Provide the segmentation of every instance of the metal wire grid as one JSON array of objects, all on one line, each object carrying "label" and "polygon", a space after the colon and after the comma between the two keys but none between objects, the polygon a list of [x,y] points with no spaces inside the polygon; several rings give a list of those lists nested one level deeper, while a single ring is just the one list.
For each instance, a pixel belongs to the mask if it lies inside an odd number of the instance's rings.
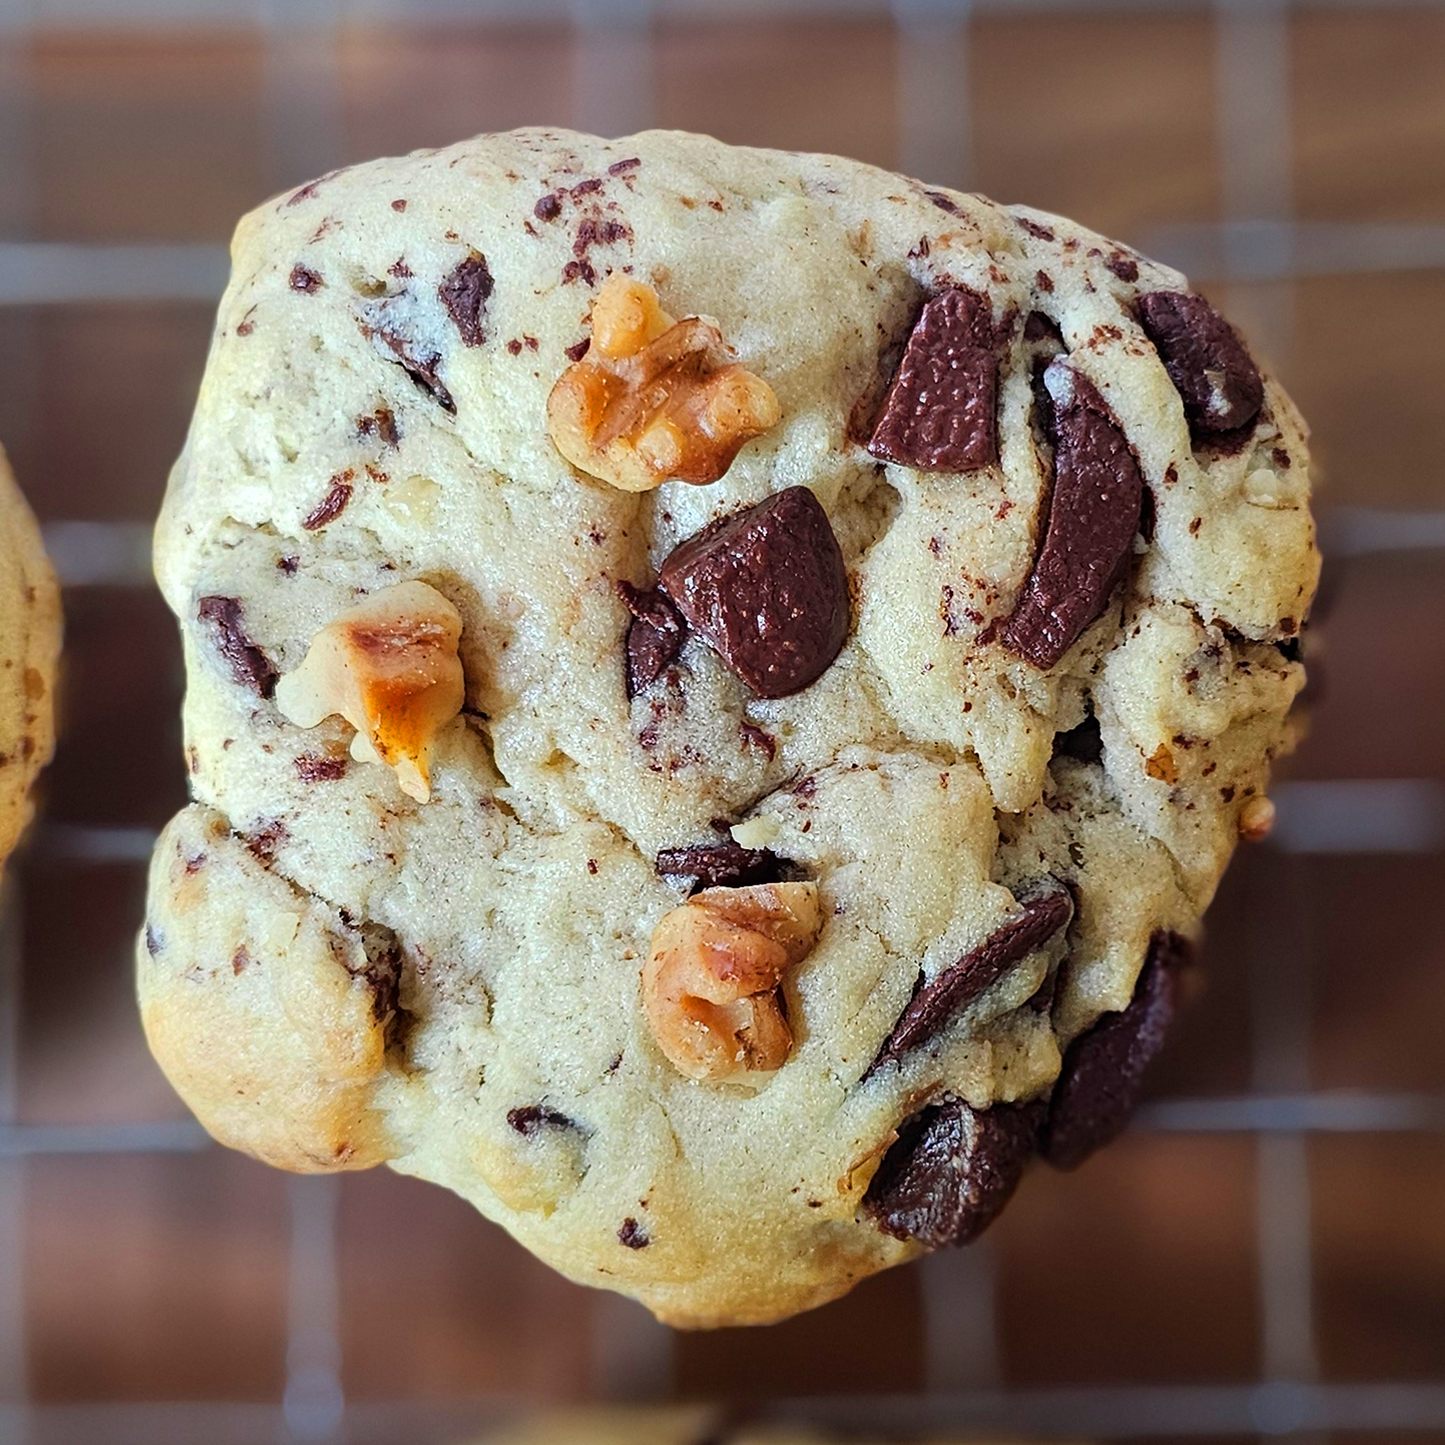
[{"label": "metal wire grid", "polygon": [[[1263,1354],[1254,1384],[1006,1390],[999,1383],[990,1243],[934,1256],[920,1264],[926,1331],[926,1391],[921,1395],[781,1402],[775,1413],[880,1429],[985,1427],[1029,1433],[1114,1436],[1409,1430],[1445,1432],[1445,1382],[1322,1384],[1315,1347],[1307,1136],[1321,1132],[1445,1134],[1445,1095],[1312,1093],[1306,1052],[1312,943],[1296,932],[1252,981],[1253,1089],[1246,1097],[1161,1099],[1140,1112],[1138,1129],[1252,1136],[1257,1154],[1256,1219]],[[23,941],[13,877],[0,907],[0,1401],[0,1443],[125,1442],[449,1441],[484,1417],[468,1404],[347,1402],[341,1387],[336,1225],[339,1179],[291,1180],[286,1390],[277,1405],[222,1402],[64,1405],[26,1403],[23,1220],[26,1161],[37,1156],[186,1152],[214,1147],[192,1122],[30,1126],[17,1123],[16,1035]],[[346,22],[405,17],[410,21],[571,18],[577,31],[574,117],[581,128],[618,135],[651,123],[655,90],[651,25],[657,19],[718,12],[702,0],[515,0],[485,4],[430,0],[137,0],[119,10],[105,0],[2,0],[0,39],[44,25],[253,20],[268,34],[268,102],[277,186],[326,170],[340,149],[337,93],[317,80],[316,57],[328,53]],[[1294,280],[1307,275],[1445,267],[1445,225],[1297,223],[1292,212],[1287,0],[1220,0],[1213,6],[1225,219],[1216,224],[1160,228],[1140,244],[1185,269],[1225,281]],[[1005,0],[893,0],[902,169],[965,187],[969,179],[967,53],[973,12],[1009,8]],[[0,241],[0,304],[213,299],[226,277],[225,248],[203,244],[78,245]],[[1275,848],[1287,853],[1438,852],[1445,848],[1445,784],[1429,779],[1281,783]],[[594,1315],[594,1389],[599,1398],[666,1398],[672,1378],[671,1335],[637,1307],[609,1295]],[[49,546],[65,586],[149,586],[148,529],[133,523],[64,521],[46,528]],[[1445,512],[1405,513],[1341,507],[1323,518],[1326,547],[1336,565],[1382,552],[1445,551]],[[45,854],[84,862],[145,860],[154,836],[142,828],[41,825],[32,846]],[[13,46],[0,65],[0,184],[25,195],[24,66]],[[756,1],[726,13],[878,13],[877,0]],[[1288,869],[1291,918],[1311,916],[1306,869]],[[1267,348],[1282,351],[1293,320],[1284,304],[1265,317]],[[1022,0],[1026,8],[1088,9],[1091,0]],[[305,75],[295,61],[297,31],[305,34]],[[1169,0],[1133,0],[1133,8],[1172,8]]]}]

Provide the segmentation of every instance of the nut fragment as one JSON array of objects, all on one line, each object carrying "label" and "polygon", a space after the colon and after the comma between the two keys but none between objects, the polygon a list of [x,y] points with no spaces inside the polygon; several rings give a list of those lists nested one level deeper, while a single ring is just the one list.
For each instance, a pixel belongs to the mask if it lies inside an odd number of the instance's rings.
[{"label": "nut fragment", "polygon": [[816,885],[808,881],[706,889],[664,916],[657,925],[642,976],[643,1007],[654,1038],[671,1063],[689,1079],[714,1082],[744,1071],[766,1071],[781,1067],[791,1049],[792,1036],[777,994],[785,972],[808,955],[823,925]]},{"label": "nut fragment", "polygon": [[402,790],[424,803],[430,796],[428,762],[431,741],[440,728],[460,711],[464,698],[463,673],[457,650],[463,621],[455,606],[426,583],[410,581],[377,592],[335,618],[314,637],[302,665],[276,683],[276,705],[292,723],[309,728],[338,713],[357,730],[350,751],[357,761],[383,763],[393,768]]},{"label": "nut fragment", "polygon": [[608,277],[591,308],[592,344],[584,358],[569,366],[554,386],[547,403],[548,433],[563,456],[585,473],[626,491],[647,491],[672,478],[704,485],[723,477],[743,444],[775,425],[781,414],[776,396],[767,384],[737,363],[715,324],[695,316],[676,321],[662,309],[654,289],[619,272]]},{"label": "nut fragment", "polygon": [[1259,842],[1267,838],[1273,829],[1276,813],[1275,804],[1268,798],[1261,795],[1249,799],[1240,811],[1238,819],[1238,831],[1241,839],[1251,842]]}]

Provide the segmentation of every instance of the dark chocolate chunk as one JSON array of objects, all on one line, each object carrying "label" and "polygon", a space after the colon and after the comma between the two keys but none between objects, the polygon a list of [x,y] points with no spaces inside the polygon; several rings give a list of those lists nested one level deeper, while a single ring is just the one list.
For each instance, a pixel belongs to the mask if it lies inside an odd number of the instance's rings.
[{"label": "dark chocolate chunk", "polygon": [[1133,452],[1099,392],[1083,375],[1060,359],[1047,367],[1043,379],[1051,401],[1055,472],[1046,531],[1025,588],[1002,633],[1005,646],[1042,669],[1051,667],[1105,606],[1129,559],[1141,514],[1143,479]]},{"label": "dark chocolate chunk", "polygon": [[555,193],[547,193],[538,199],[533,209],[533,213],[538,220],[549,221],[554,219],[560,214],[561,208],[560,194]]},{"label": "dark chocolate chunk", "polygon": [[1154,344],[1181,399],[1192,430],[1212,434],[1231,432],[1252,422],[1264,402],[1263,382],[1252,358],[1228,322],[1201,296],[1175,292],[1152,292],[1139,298],[1139,313],[1144,330]]},{"label": "dark chocolate chunk", "polygon": [[954,286],[928,299],[915,323],[867,448],[873,456],[923,470],[961,472],[989,465],[997,459],[996,415],[997,363],[988,301],[969,289]]},{"label": "dark chocolate chunk", "polygon": [[577,1128],[576,1122],[568,1116],[546,1105],[535,1104],[511,1109],[507,1114],[507,1122],[514,1130],[528,1138],[544,1128]]},{"label": "dark chocolate chunk", "polygon": [[609,165],[607,169],[610,175],[619,175],[641,165],[640,157],[629,157],[617,161]]},{"label": "dark chocolate chunk", "polygon": [[456,414],[456,404],[449,390],[439,377],[438,371],[442,358],[439,352],[420,349],[413,340],[382,324],[364,326],[366,334],[385,345],[402,368],[418,387],[429,395],[448,413]]},{"label": "dark chocolate chunk", "polygon": [[618,584],[618,595],[634,617],[626,635],[627,696],[629,700],[650,686],[676,658],[686,638],[686,624],[666,595],[656,588],[645,591],[623,582]]},{"label": "dark chocolate chunk", "polygon": [[494,289],[494,281],[485,258],[480,252],[472,251],[468,257],[461,260],[441,283],[438,294],[467,347],[481,346],[486,338],[483,324],[486,304]]},{"label": "dark chocolate chunk", "polygon": [[647,1247],[650,1242],[650,1238],[645,1229],[641,1227],[636,1219],[632,1217],[627,1217],[617,1231],[618,1241],[628,1248],[636,1250]]},{"label": "dark chocolate chunk", "polygon": [[164,948],[164,937],[152,924],[147,923],[144,936],[147,950],[152,957],[157,956]]},{"label": "dark chocolate chunk", "polygon": [[982,1113],[955,1099],[923,1110],[904,1124],[865,1193],[864,1206],[884,1233],[932,1247],[967,1244],[983,1232],[1009,1200],[1032,1153],[1043,1113],[1042,1104],[999,1104]]},{"label": "dark chocolate chunk", "polygon": [[778,881],[783,873],[783,860],[768,849],[750,849],[732,842],[661,849],[656,860],[657,873],[666,876],[693,878],[695,889],[719,886],[738,887]]},{"label": "dark chocolate chunk", "polygon": [[1049,876],[1018,894],[1016,911],[980,944],[927,982],[921,978],[911,999],[872,1064],[869,1073],[935,1036],[954,1016],[1016,964],[1041,947],[1073,918],[1074,908],[1069,890]]},{"label": "dark chocolate chunk", "polygon": [[289,284],[292,289],[307,295],[321,288],[324,283],[319,273],[299,263],[293,267],[289,277]]},{"label": "dark chocolate chunk", "polygon": [[1018,225],[1029,234],[1039,239],[1050,241],[1055,240],[1055,234],[1052,229],[1027,217],[1015,216],[1015,220]]},{"label": "dark chocolate chunk", "polygon": [[1071,1043],[1065,1055],[1040,1139],[1040,1152],[1055,1168],[1072,1169],[1124,1131],[1141,1095],[1144,1072],[1162,1046],[1175,1010],[1178,973],[1189,961],[1188,941],[1171,932],[1159,932],[1151,939],[1148,955],[1128,1008],[1107,1016]]},{"label": "dark chocolate chunk", "polygon": [[260,697],[269,699],[273,694],[278,673],[268,657],[252,640],[246,631],[244,609],[238,598],[213,595],[200,598],[197,605],[197,618],[209,629],[215,648],[226,662],[235,681],[257,693]]},{"label": "dark chocolate chunk", "polygon": [[849,591],[843,557],[825,511],[807,487],[791,487],[759,503],[719,519],[674,549],[661,567],[660,584],[691,627],[718,653],[724,663],[759,697],[776,698],[798,692],[816,680],[834,660],[846,639],[849,623]]},{"label": "dark chocolate chunk", "polygon": [[349,503],[353,493],[352,479],[355,474],[349,470],[332,478],[330,488],[326,496],[302,519],[301,526],[308,531],[319,530],[337,518]]}]

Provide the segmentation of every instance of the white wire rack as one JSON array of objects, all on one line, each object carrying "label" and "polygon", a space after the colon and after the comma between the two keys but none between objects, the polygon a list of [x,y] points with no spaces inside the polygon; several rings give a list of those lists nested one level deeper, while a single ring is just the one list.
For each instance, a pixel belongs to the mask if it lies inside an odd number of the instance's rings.
[{"label": "white wire rack", "polygon": [[[1315,1133],[1445,1134],[1445,1095],[1314,1092],[1307,1053],[1312,940],[1294,936],[1252,982],[1252,1092],[1238,1097],[1160,1099],[1142,1110],[1136,1128],[1173,1133],[1245,1136],[1255,1141],[1260,1354],[1258,1378],[1246,1385],[1004,1389],[997,1362],[993,1256],[989,1241],[921,1264],[927,1388],[916,1395],[778,1402],[775,1413],[866,1429],[974,1428],[1035,1434],[1110,1437],[1409,1431],[1445,1434],[1445,1382],[1324,1384],[1316,1357],[1307,1140]],[[573,123],[603,133],[624,133],[654,119],[654,22],[695,17],[891,15],[896,31],[899,162],[910,173],[968,186],[970,101],[964,82],[971,25],[979,11],[1097,8],[1092,0],[893,0],[750,0],[726,7],[713,0],[100,0],[0,0],[0,182],[16,198],[29,193],[23,125],[26,78],[21,39],[40,27],[255,24],[266,34],[273,181],[278,188],[326,170],[339,150],[335,89],[317,83],[318,67],[347,23],[565,21],[576,27]],[[0,921],[0,1444],[345,1441],[419,1444],[455,1440],[487,1418],[487,1403],[348,1402],[342,1389],[337,1250],[338,1179],[292,1181],[285,1391],[277,1402],[35,1404],[27,1396],[22,1213],[27,1164],[38,1156],[191,1152],[213,1147],[191,1122],[42,1126],[17,1123],[16,1033],[22,952],[17,898],[5,897]],[[1165,227],[1133,240],[1163,259],[1222,283],[1445,266],[1445,225],[1295,221],[1292,211],[1288,0],[1222,0],[1213,7],[1224,218],[1216,224]],[[0,306],[101,301],[211,300],[227,272],[224,247],[206,244],[79,245],[16,236],[0,241]],[[1279,825],[1272,846],[1286,853],[1445,852],[1445,782],[1402,778],[1298,782],[1278,787]],[[673,1338],[638,1308],[610,1297],[594,1311],[594,1376],[598,1398],[667,1398],[674,1382]],[[49,546],[67,588],[149,586],[147,528],[129,523],[66,520],[47,527]],[[1380,512],[1354,507],[1325,514],[1325,545],[1337,564],[1382,553],[1445,551],[1445,513]],[[145,828],[57,825],[37,829],[35,852],[86,862],[144,860],[153,838]],[[1268,350],[1283,350],[1293,320],[1283,304],[1264,317]],[[1114,9],[1205,9],[1186,0],[1130,0]],[[1370,0],[1330,0],[1338,8],[1368,8]],[[299,33],[304,32],[306,65],[295,61]]]}]

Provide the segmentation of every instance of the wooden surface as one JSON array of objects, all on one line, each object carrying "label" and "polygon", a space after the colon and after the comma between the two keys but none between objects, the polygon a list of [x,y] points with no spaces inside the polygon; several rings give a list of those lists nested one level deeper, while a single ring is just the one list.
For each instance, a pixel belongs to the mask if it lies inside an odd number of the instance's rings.
[{"label": "wooden surface", "polygon": [[[113,1420],[59,1435],[47,1408],[73,1402],[277,1402],[312,1365],[361,1404],[499,1399],[578,1399],[610,1394],[775,1398],[951,1394],[964,1416],[979,1392],[1089,1386],[1127,1410],[1135,1385],[1445,1383],[1444,937],[1432,910],[1445,888],[1439,835],[1394,853],[1390,808],[1365,800],[1342,808],[1343,852],[1255,849],[1239,859],[1211,917],[1208,986],[1151,1084],[1163,1102],[1328,1091],[1434,1099],[1433,1130],[1265,1135],[1250,1126],[1181,1133],[1164,1113],[1075,1176],[1036,1173],[970,1261],[891,1272],[832,1307],[768,1331],[668,1337],[627,1307],[574,1289],[441,1190],[383,1173],[301,1186],[222,1150],[71,1152],[0,1160],[0,1374],[0,1406],[33,1407],[36,1438],[120,1440]],[[1227,55],[1211,11],[1061,16],[988,12],[920,58],[883,18],[659,23],[651,43],[649,93],[620,101],[658,122],[761,144],[837,150],[905,167],[922,150],[958,158],[943,180],[1064,212],[1143,248],[1215,244],[1233,197],[1266,195],[1269,220],[1345,228],[1338,269],[1263,277],[1256,265],[1194,277],[1242,319],[1315,425],[1328,536],[1360,549],[1341,507],[1423,512],[1445,515],[1439,433],[1445,357],[1445,266],[1388,267],[1394,239],[1347,230],[1360,222],[1445,228],[1445,12],[1430,8],[1303,11],[1285,24],[1285,133],[1232,149],[1217,109]],[[563,25],[513,25],[301,33],[283,44],[247,29],[188,34],[41,33],[0,41],[0,241],[224,244],[236,216],[267,194],[329,166],[519,123],[587,121],[590,51]],[[173,624],[153,589],[123,578],[69,589],[63,744],[45,785],[46,821],[13,871],[8,908],[23,932],[12,1123],[28,1127],[181,1123],[186,1116],[145,1054],[131,1002],[130,941],[141,911],[143,833],[158,826],[185,798],[177,727],[181,672]],[[0,305],[0,433],[43,520],[148,524],[180,444],[204,358],[211,302],[184,299]],[[1445,783],[1445,552],[1437,547],[1335,559],[1308,746],[1288,771],[1295,781],[1412,780],[1427,821]],[[956,94],[901,94],[899,78],[921,63],[952,76]],[[216,1439],[280,1439],[277,1416],[237,1417]],[[391,1439],[461,1438],[418,1426]]]}]

